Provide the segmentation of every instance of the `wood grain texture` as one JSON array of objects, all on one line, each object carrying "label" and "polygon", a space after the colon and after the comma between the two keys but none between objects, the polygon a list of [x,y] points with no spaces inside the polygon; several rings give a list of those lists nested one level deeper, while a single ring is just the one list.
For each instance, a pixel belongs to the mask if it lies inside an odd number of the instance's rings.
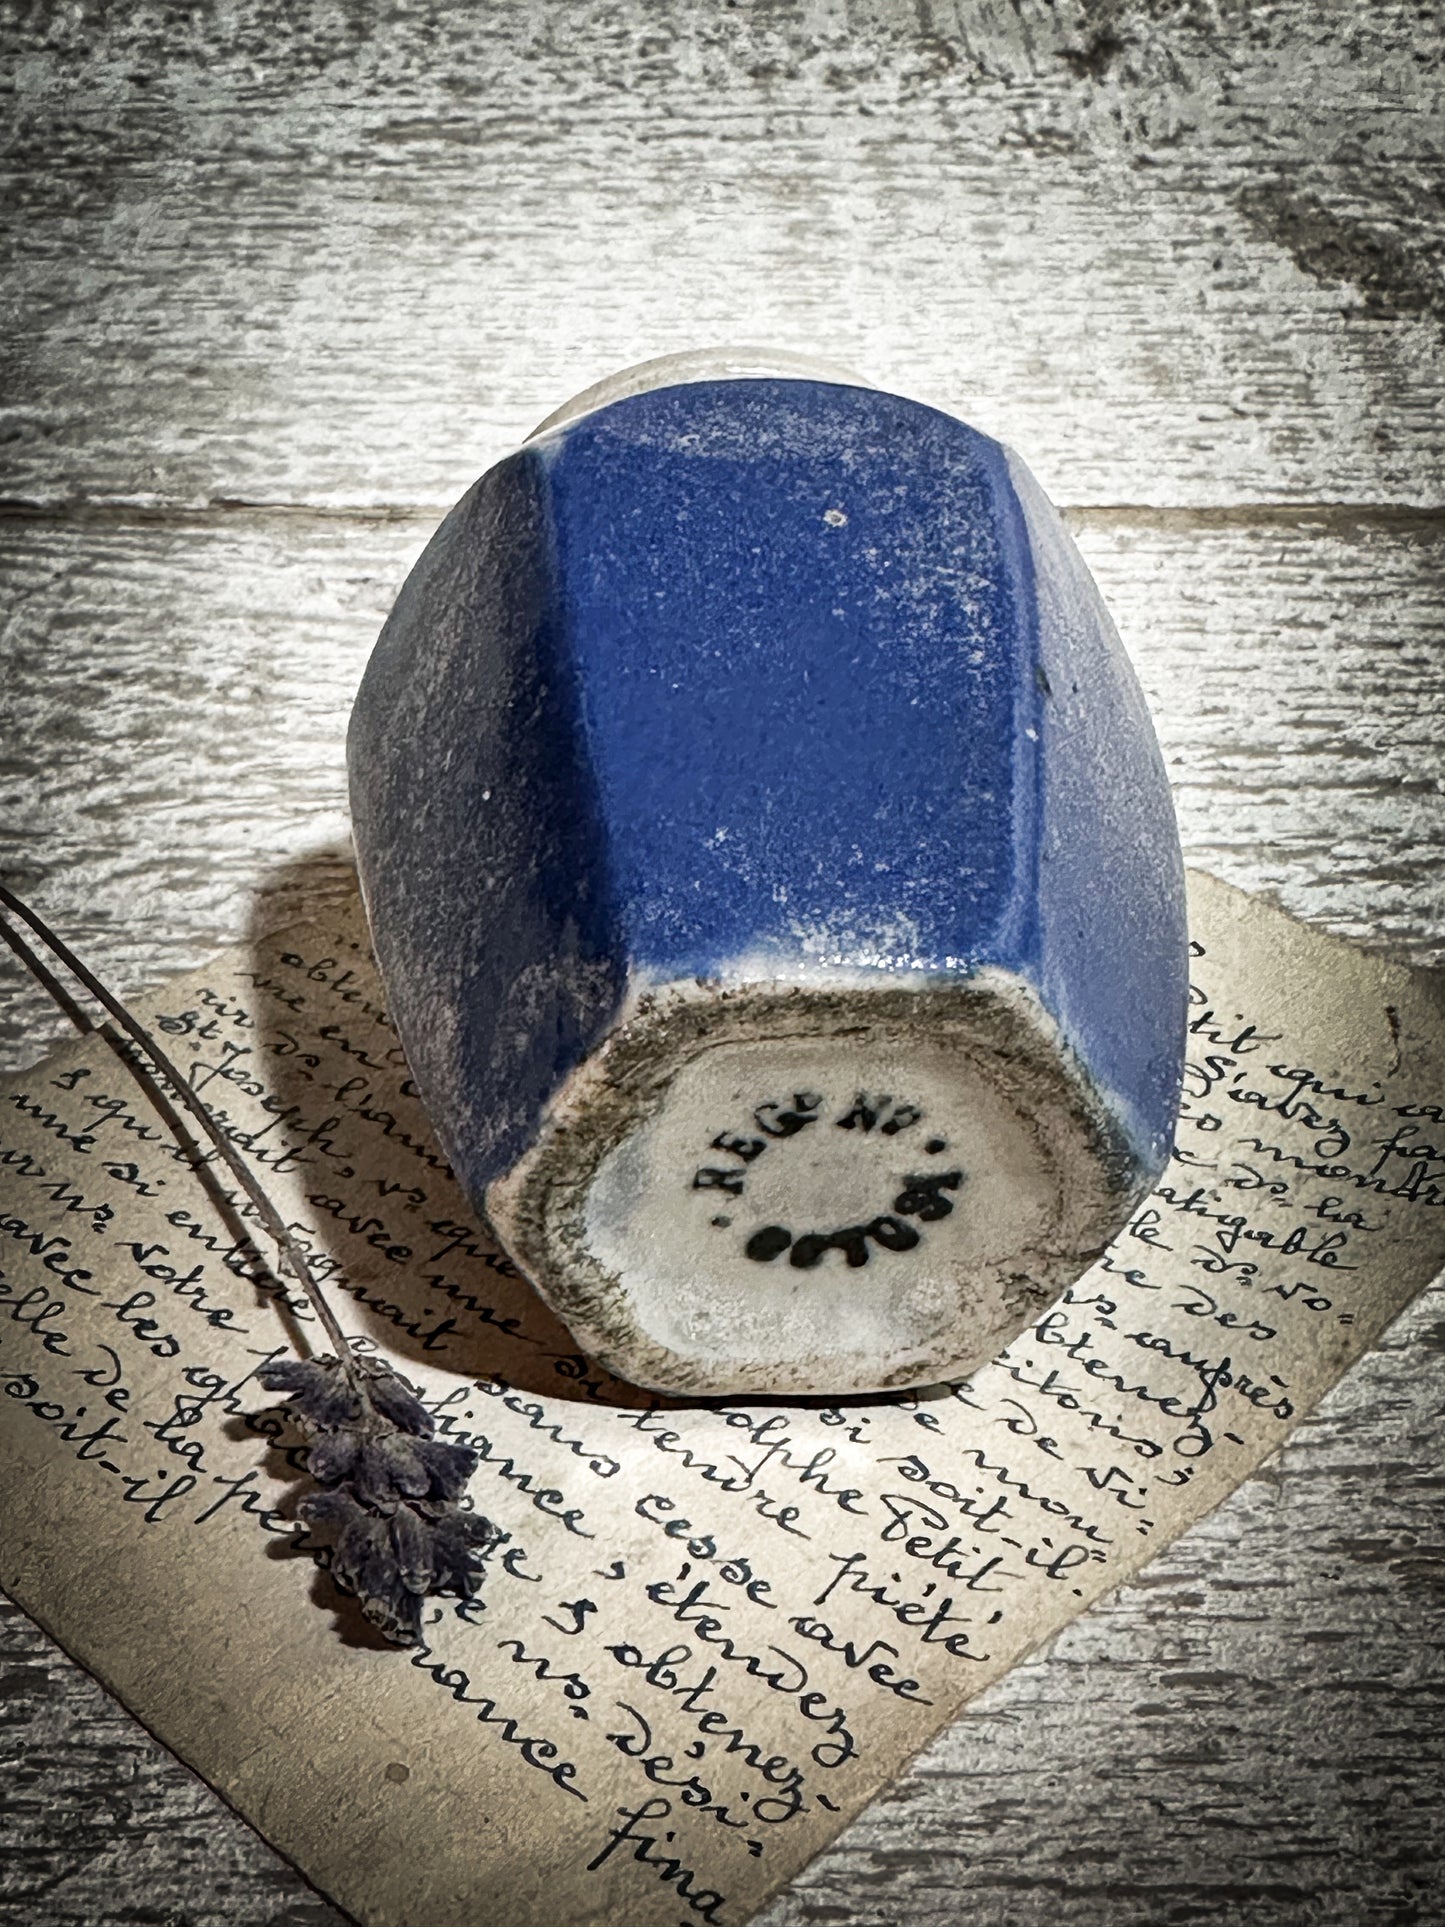
[{"label": "wood grain texture", "polygon": [[[139,522],[125,516],[0,519],[0,600],[9,614],[1,647],[10,728],[0,761],[0,859],[120,984],[133,987],[242,937],[258,887],[278,891],[275,918],[302,914],[347,840],[343,732],[355,688],[390,601],[431,530],[431,518],[232,511]],[[1445,655],[1439,599],[1439,531],[1431,517],[1073,513],[1074,530],[1141,672],[1170,768],[1188,859],[1246,887],[1272,890],[1285,908],[1427,963],[1445,946]],[[40,997],[11,979],[0,992],[0,1041],[8,1020],[16,1043],[57,1022]]]},{"label": "wood grain texture", "polygon": [[[346,885],[342,731],[350,696],[389,600],[443,505],[565,395],[626,360],[724,338],[828,353],[1014,441],[1062,503],[1136,659],[1160,723],[1190,858],[1305,915],[1423,962],[1445,954],[1445,651],[1442,647],[1442,130],[1438,15],[1398,0],[917,1],[381,5],[378,0],[0,7],[5,312],[0,551],[0,864],[122,985],[191,963],[242,932],[259,892],[277,920]],[[1436,1287],[1259,1477],[1119,1594],[994,1688],[763,1917],[767,1927],[1392,1927],[1443,1922],[1440,1398],[1445,1391],[1445,1296]],[[13,1608],[0,1621],[0,1920],[26,1927],[330,1927],[341,1918]],[[50,1012],[6,976],[0,1046],[17,1063],[56,1033]]]},{"label": "wood grain texture", "polygon": [[443,503],[573,389],[642,356],[724,339],[830,353],[1018,445],[1062,503],[1427,502],[1438,499],[1445,435],[1438,411],[1445,287],[1426,212],[1442,187],[1442,131],[1429,9],[1400,0],[1252,5],[832,0],[434,4],[18,5],[9,0],[12,85],[1,164],[12,221],[10,490],[28,501]]}]

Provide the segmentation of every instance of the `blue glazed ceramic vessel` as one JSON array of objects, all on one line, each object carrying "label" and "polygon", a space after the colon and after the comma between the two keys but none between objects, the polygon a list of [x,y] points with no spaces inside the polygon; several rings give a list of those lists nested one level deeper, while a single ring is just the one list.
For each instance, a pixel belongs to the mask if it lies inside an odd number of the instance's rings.
[{"label": "blue glazed ceramic vessel", "polygon": [[448,1158],[510,1251],[587,1349],[620,1375],[674,1392],[855,1392],[955,1377],[988,1358],[1098,1255],[1164,1166],[1182,1070],[1186,973],[1183,873],[1167,782],[1145,702],[1095,587],[1058,517],[1016,455],[946,414],[845,379],[701,373],[687,366],[633,374],[577,405],[482,477],[445,521],[403,588],[361,684],[348,741],[356,847],[374,939],[398,1030]]}]

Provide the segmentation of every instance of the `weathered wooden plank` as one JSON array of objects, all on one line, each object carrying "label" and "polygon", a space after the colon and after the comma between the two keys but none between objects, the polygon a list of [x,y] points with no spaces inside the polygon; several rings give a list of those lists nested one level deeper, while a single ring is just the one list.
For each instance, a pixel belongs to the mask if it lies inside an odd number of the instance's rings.
[{"label": "weathered wooden plank", "polygon": [[1247,888],[1273,892],[1287,910],[1426,962],[1439,959],[1445,933],[1445,624],[1439,602],[1444,526],[1428,518],[1161,518],[1143,526],[1126,517],[1079,515],[1075,531],[1131,650],[1159,724],[1189,859]]},{"label": "weathered wooden plank", "polygon": [[1322,8],[1308,0],[1249,10],[1130,4],[917,5],[793,0],[752,8],[627,4],[292,8],[244,0],[190,11],[9,5],[3,15],[11,81],[0,175],[14,215],[7,285],[8,492],[19,499],[440,505],[563,397],[616,365],[703,342],[745,339],[833,355],[1011,440],[1065,503],[1426,502],[1439,495],[1445,438],[1438,410],[1445,294],[1429,213],[1443,178],[1439,82],[1424,18],[1408,0]]},{"label": "weathered wooden plank", "polygon": [[96,1681],[62,1654],[18,1608],[0,1598],[0,1901],[0,1920],[21,1927],[342,1927],[345,1918],[311,1890],[300,1876],[122,1710]]},{"label": "weathered wooden plank", "polygon": [[[0,596],[10,611],[0,655],[10,726],[1,764],[0,861],[118,981],[135,985],[242,935],[260,889],[274,918],[299,915],[318,891],[345,887],[344,731],[351,697],[391,597],[429,531],[426,521],[230,514],[160,522],[19,520],[0,525]],[[1274,890],[1286,907],[1427,961],[1445,942],[1445,636],[1438,605],[1438,535],[1429,518],[1279,518],[1260,527],[1217,516],[1075,516],[1081,542],[1134,654],[1160,725],[1189,858],[1247,887]],[[11,1026],[54,1023],[10,978]]]}]

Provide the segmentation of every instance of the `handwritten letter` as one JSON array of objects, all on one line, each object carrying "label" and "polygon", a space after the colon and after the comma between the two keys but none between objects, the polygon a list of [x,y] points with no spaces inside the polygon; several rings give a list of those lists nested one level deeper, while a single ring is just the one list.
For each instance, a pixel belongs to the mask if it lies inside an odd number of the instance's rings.
[{"label": "handwritten letter", "polygon": [[1237,1486],[1445,1260],[1445,1007],[1438,982],[1320,937],[1209,879],[1193,878],[1192,1052],[1177,1151],[1163,1182],[1105,1258],[1000,1358],[970,1381],[895,1398],[674,1405],[615,1382],[592,1366],[485,1237],[435,1148],[388,1022],[360,923],[294,930],[154,992],[139,1005],[295,1225],[356,1334],[420,1385],[444,1435],[477,1449],[474,1503],[507,1533],[476,1603],[436,1602],[420,1650],[385,1649],[315,1563],[293,1511],[303,1483],[301,1442],[254,1381],[260,1364],[317,1338],[310,1306],[271,1278],[243,1210],[102,1038],[90,1037],[0,1087],[0,1578],[22,1603],[323,1888],[364,1922],[425,1926],[743,1923],[974,1693]]}]

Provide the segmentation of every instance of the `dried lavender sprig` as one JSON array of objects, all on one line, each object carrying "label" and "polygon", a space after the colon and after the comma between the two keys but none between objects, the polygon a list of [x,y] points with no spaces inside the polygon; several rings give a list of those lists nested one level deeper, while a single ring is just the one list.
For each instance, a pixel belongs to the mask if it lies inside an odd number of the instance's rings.
[{"label": "dried lavender sprig", "polygon": [[[349,1377],[356,1377],[348,1342],[312,1271],[303,1250],[262,1187],[176,1065],[141,1024],[32,909],[4,885],[0,883],[0,906],[22,919],[52,953],[149,1058],[168,1087],[201,1128],[253,1205],[285,1262],[303,1288]],[[84,1017],[60,984],[17,934],[2,925],[7,940],[78,1028],[85,1028]]]},{"label": "dried lavender sprig", "polygon": [[[0,906],[23,919],[59,961],[122,1027],[155,1068],[144,1070],[120,1050],[133,1075],[162,1078],[203,1131],[250,1200],[317,1312],[338,1356],[304,1360],[273,1360],[256,1373],[265,1390],[287,1395],[292,1416],[312,1440],[306,1466],[322,1489],[301,1498],[297,1512],[303,1522],[330,1535],[329,1568],[336,1583],[356,1596],[364,1614],[395,1644],[407,1646],[421,1639],[422,1603],[430,1595],[452,1591],[470,1600],[482,1584],[485,1554],[509,1535],[459,1503],[478,1462],[474,1449],[434,1438],[435,1423],[415,1389],[386,1361],[353,1353],[298,1244],[269,1198],[174,1063],[130,1012],[20,898],[0,884]],[[122,1041],[108,1024],[94,1025],[66,987],[1,916],[0,935],[81,1032],[99,1034],[119,1049]]]},{"label": "dried lavender sprig", "polygon": [[435,1421],[412,1388],[382,1359],[361,1357],[349,1382],[338,1360],[272,1361],[257,1372],[265,1389],[287,1395],[290,1414],[311,1442],[306,1467],[323,1489],[303,1496],[296,1511],[303,1522],[326,1536],[330,1575],[341,1588],[355,1595],[365,1616],[394,1644],[408,1646],[422,1638],[422,1607],[426,1597],[450,1591],[470,1600],[483,1582],[485,1555],[508,1535],[459,1503],[478,1462],[473,1448],[435,1438]]}]

